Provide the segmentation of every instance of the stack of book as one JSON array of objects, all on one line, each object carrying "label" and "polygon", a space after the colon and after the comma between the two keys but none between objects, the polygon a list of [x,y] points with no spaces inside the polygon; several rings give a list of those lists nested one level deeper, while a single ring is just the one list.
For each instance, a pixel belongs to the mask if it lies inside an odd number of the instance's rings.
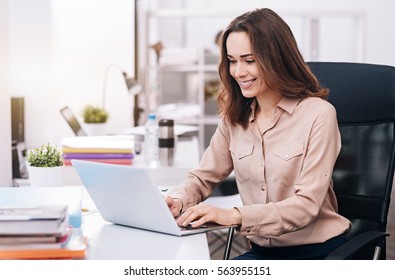
[{"label": "stack of book", "polygon": [[80,229],[74,229],[70,226],[67,206],[54,205],[53,206],[15,207],[0,207],[0,259],[61,259],[84,258],[86,247],[86,243]]},{"label": "stack of book", "polygon": [[71,160],[74,159],[84,160],[123,165],[132,165],[134,156],[133,151],[133,139],[129,136],[79,136],[77,137],[70,137],[62,139],[62,150],[65,165],[71,165]]}]

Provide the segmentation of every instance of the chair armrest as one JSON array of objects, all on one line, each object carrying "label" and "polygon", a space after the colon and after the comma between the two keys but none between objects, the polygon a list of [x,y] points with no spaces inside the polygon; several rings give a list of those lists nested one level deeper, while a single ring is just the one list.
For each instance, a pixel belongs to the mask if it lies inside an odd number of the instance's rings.
[{"label": "chair armrest", "polygon": [[[386,238],[389,234],[385,232],[373,231],[368,231],[356,236],[348,241],[332,252],[325,258],[328,260],[341,260],[349,258],[353,254],[365,247],[373,243],[377,243],[378,241]],[[373,258],[373,253],[372,256]]]}]

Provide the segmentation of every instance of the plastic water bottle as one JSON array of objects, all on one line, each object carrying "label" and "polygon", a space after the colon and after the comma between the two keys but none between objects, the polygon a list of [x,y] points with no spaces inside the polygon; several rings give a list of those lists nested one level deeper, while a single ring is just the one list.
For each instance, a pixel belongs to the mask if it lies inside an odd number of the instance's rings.
[{"label": "plastic water bottle", "polygon": [[159,153],[158,136],[159,128],[157,119],[155,114],[149,114],[145,127],[145,135],[144,142],[145,146],[143,150],[143,151],[145,158],[145,162],[147,167],[157,167],[159,164]]}]

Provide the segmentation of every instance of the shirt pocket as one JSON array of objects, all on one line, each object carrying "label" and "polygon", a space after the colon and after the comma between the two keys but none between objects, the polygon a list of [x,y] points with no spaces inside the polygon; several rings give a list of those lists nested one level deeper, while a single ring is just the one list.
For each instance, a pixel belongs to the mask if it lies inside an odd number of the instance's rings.
[{"label": "shirt pocket", "polygon": [[251,168],[250,167],[254,148],[254,144],[248,143],[243,143],[235,145],[231,145],[229,149],[233,160],[234,170],[236,178],[236,179],[239,183],[243,183],[249,179],[250,177]]},{"label": "shirt pocket", "polygon": [[278,157],[286,161],[288,161],[294,158],[303,154],[304,146],[304,142],[302,141],[298,141],[296,142],[284,142],[276,143],[273,151],[273,155]]},{"label": "shirt pocket", "polygon": [[275,143],[272,150],[268,155],[265,161],[265,176],[267,181],[271,183],[275,183],[276,187],[288,188],[288,190],[283,189],[284,194],[292,191],[293,186],[298,177],[300,173],[303,162],[304,145],[304,141],[296,141],[292,142],[279,142]]}]

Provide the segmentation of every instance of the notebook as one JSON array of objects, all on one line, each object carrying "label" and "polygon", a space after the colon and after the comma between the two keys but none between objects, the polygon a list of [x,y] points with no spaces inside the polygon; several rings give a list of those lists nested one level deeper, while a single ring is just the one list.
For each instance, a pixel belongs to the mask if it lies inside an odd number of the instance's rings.
[{"label": "notebook", "polygon": [[215,224],[208,224],[198,228],[182,228],[177,225],[176,221],[166,203],[164,199],[163,194],[159,187],[155,185],[146,169],[138,167],[110,164],[79,160],[71,160],[72,164],[76,170],[97,208],[104,220],[115,224],[174,235],[181,236],[206,232],[211,230],[231,227]]}]

